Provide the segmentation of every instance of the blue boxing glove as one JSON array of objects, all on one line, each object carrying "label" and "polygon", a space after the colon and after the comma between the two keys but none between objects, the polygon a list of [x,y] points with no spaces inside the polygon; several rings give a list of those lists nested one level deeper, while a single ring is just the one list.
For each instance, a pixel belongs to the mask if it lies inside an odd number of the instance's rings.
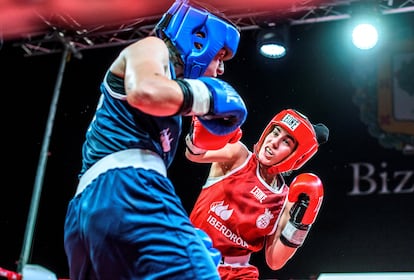
[{"label": "blue boxing glove", "polygon": [[226,82],[216,78],[206,77],[201,77],[197,79],[177,79],[176,81],[180,86],[184,95],[183,102],[178,114],[185,115],[196,115],[205,128],[211,133],[217,135],[226,135],[235,131],[245,122],[247,115],[247,110],[243,100],[234,88]]},{"label": "blue boxing glove", "polygon": [[206,247],[215,265],[218,266],[221,260],[221,255],[220,251],[213,247],[212,241],[208,234],[202,230],[198,228],[195,228],[196,232],[201,239],[203,243]]}]

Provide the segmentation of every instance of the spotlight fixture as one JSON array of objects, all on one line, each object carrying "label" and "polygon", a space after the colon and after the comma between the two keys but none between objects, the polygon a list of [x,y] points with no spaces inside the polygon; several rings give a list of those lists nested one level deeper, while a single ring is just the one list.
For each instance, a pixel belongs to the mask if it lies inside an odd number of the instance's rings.
[{"label": "spotlight fixture", "polygon": [[288,29],[286,24],[270,28],[267,28],[260,30],[257,36],[257,47],[261,55],[262,55],[268,58],[276,59],[284,57],[286,55],[288,47]]},{"label": "spotlight fixture", "polygon": [[354,28],[352,32],[352,41],[354,45],[358,48],[363,50],[367,50],[371,49],[376,46],[376,45],[378,41],[378,32],[375,26],[369,23],[358,23]]},{"label": "spotlight fixture", "polygon": [[353,45],[359,49],[364,50],[368,50],[373,48],[377,45],[379,38],[379,33],[378,28],[380,27],[379,20],[378,10],[376,6],[375,2],[368,1],[366,2],[353,4],[352,9],[351,26],[352,24],[352,41]]}]

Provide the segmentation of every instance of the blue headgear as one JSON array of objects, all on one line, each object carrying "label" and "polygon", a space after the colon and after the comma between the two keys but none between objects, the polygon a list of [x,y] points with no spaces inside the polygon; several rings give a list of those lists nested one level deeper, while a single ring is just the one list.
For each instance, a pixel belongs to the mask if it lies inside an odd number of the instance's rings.
[{"label": "blue headgear", "polygon": [[184,78],[197,78],[203,75],[212,60],[222,48],[226,48],[227,54],[223,60],[231,59],[236,53],[240,38],[240,34],[237,28],[230,23],[212,14],[206,10],[192,6],[184,1],[177,0],[164,15],[155,28],[157,36],[161,38],[167,37],[177,49],[184,64]]}]

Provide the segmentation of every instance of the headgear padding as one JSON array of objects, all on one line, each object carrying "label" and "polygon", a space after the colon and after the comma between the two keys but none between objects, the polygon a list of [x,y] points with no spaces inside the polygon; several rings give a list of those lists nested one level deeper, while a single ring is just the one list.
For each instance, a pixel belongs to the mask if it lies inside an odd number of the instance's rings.
[{"label": "headgear padding", "polygon": [[167,37],[177,49],[184,64],[184,78],[197,78],[202,76],[213,59],[222,48],[226,48],[227,54],[224,60],[231,59],[236,53],[240,39],[240,34],[238,30],[234,25],[202,8],[195,7],[183,1],[176,1],[164,15],[155,28],[157,36],[161,38]]}]

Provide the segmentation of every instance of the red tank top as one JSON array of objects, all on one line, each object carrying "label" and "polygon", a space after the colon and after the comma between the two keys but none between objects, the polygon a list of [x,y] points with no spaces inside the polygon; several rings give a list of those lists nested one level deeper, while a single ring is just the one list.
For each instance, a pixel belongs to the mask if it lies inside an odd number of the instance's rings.
[{"label": "red tank top", "polygon": [[266,235],[274,233],[283,209],[287,200],[288,188],[281,176],[282,186],[275,190],[259,177],[258,163],[256,158],[251,152],[243,165],[221,177],[212,178],[208,178],[202,189],[200,194],[190,215],[190,218],[195,227],[201,228],[212,238],[214,247],[221,251],[223,256],[240,256],[259,251],[263,248]]}]

